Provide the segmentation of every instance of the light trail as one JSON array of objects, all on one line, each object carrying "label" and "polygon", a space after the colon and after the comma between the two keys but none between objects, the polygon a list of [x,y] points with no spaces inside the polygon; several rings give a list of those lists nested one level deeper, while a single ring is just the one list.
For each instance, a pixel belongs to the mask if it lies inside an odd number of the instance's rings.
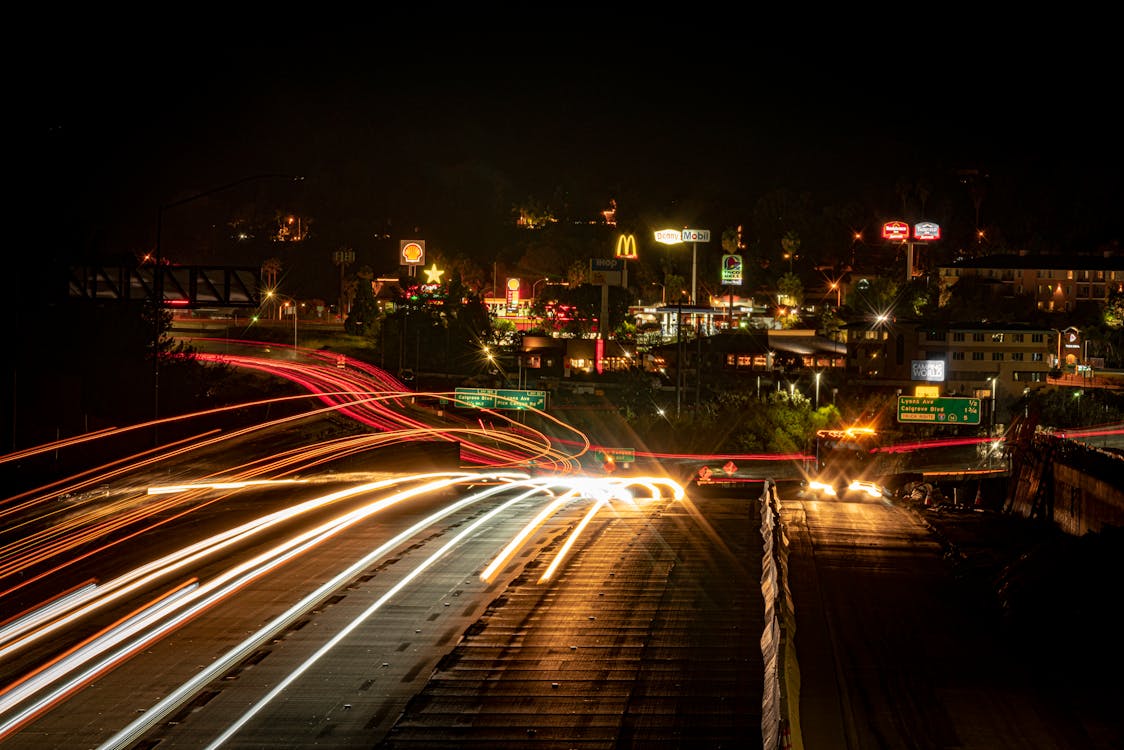
[{"label": "light trail", "polygon": [[[430,525],[468,505],[503,492],[521,488],[521,493],[477,520],[400,582],[366,613],[366,617],[469,534],[513,505],[539,494],[551,500],[536,517],[539,525],[576,497],[594,499],[594,503],[539,582],[547,580],[561,566],[598,510],[613,498],[631,500],[627,486],[646,487],[654,500],[662,497],[661,487],[668,489],[677,500],[685,497],[681,485],[666,477],[640,477],[602,480],[573,475],[533,479],[522,474],[464,472],[400,477],[354,486],[309,500],[293,508],[264,516],[154,561],[108,583],[81,591],[41,618],[18,620],[15,628],[3,630],[7,644],[0,652],[1,658],[112,601],[197,562],[276,523],[341,498],[408,481],[424,482],[360,507],[299,534],[202,583],[195,584],[146,615],[112,627],[63,652],[50,663],[13,682],[1,695],[0,739],[53,708],[93,680],[259,578],[392,503],[461,482],[496,482],[428,516],[340,573],[183,686],[117,736],[119,740],[159,721],[202,685],[230,667],[343,584],[371,562]],[[497,560],[520,546],[531,531],[527,526]],[[551,488],[566,488],[565,500],[553,497]],[[341,631],[324,649],[330,648],[347,634]],[[290,677],[290,682],[311,665],[309,661]],[[252,714],[230,730],[234,733]]]},{"label": "light trail", "polygon": [[[306,501],[296,506],[263,516],[183,548],[137,568],[99,586],[67,600],[70,609],[58,615],[48,624],[40,624],[34,629],[30,628],[31,622],[21,628],[12,628],[0,641],[0,660],[75,621],[151,583],[159,578],[173,573],[231,546],[282,523],[340,500],[390,487],[401,482],[400,477],[358,485]],[[458,475],[412,490],[412,494],[444,487],[462,480],[468,475]],[[398,500],[412,495],[401,492]]]},{"label": "light trail", "polygon": [[288,485],[302,483],[308,480],[286,479],[288,480],[253,480],[222,482],[199,483],[153,487],[147,488],[147,494],[152,495],[180,493],[197,490],[240,489],[250,487]]},{"label": "light trail", "polygon": [[[89,657],[126,640],[155,620],[198,587],[198,582],[193,580],[181,584],[113,624],[64,652],[50,661],[6,686],[0,688],[0,713],[11,710],[22,702],[60,679],[73,670],[72,664],[86,662]],[[0,739],[5,735],[4,725],[0,725]]]},{"label": "light trail", "polygon": [[[38,689],[44,689],[48,678],[62,684],[47,696],[0,723],[0,739],[55,705],[112,665],[116,665],[259,578],[360,521],[400,501],[463,481],[465,476],[445,476],[398,493],[352,511],[300,534],[224,572],[160,609],[160,616],[173,618],[160,623],[154,618],[144,618],[143,623],[149,630],[131,626],[126,630],[112,628],[60,659],[49,673],[32,684]],[[10,711],[28,691],[22,690],[10,698],[0,691],[0,706]],[[88,663],[124,642],[122,635],[135,636],[134,640],[89,668]],[[449,506],[428,519],[430,524],[461,507],[464,501]],[[501,484],[479,493],[473,502],[505,489]],[[353,495],[366,488],[348,488]],[[24,682],[25,678],[14,682],[13,688]]]},{"label": "light trail", "polygon": [[[170,577],[194,573],[205,561],[223,555],[303,513],[319,512],[332,502],[401,485],[392,495],[376,499],[260,552],[226,570],[134,610],[127,627],[120,621],[60,650],[51,660],[12,680],[0,696],[0,727],[23,726],[184,624],[392,502],[454,484],[479,482],[486,486],[429,516],[364,558],[371,560],[451,513],[499,493],[520,493],[457,535],[458,541],[513,504],[541,494],[548,504],[493,563],[491,578],[524,545],[531,534],[575,499],[594,503],[551,564],[551,575],[562,567],[599,510],[615,500],[632,501],[625,485],[644,487],[654,501],[669,489],[678,500],[685,496],[681,486],[666,477],[592,478],[582,475],[578,461],[592,447],[585,434],[542,411],[477,410],[470,422],[452,410],[433,423],[433,409],[411,406],[420,398],[455,405],[456,392],[413,392],[375,367],[349,360],[341,371],[333,354],[304,352],[305,356],[332,363],[314,366],[226,358],[222,361],[268,372],[310,390],[309,394],[262,400],[168,418],[37,447],[20,453],[25,456],[106,440],[152,425],[203,418],[222,412],[304,399],[317,399],[322,406],[222,433],[212,431],[129,456],[0,502],[0,517],[26,518],[37,505],[67,496],[66,504],[35,516],[39,526],[0,548],[0,579],[22,576],[1,598],[24,586],[23,579],[40,582],[81,560],[106,553],[113,547],[248,489],[347,481],[342,475],[310,474],[335,461],[397,443],[436,439],[459,443],[463,470],[429,475],[395,474],[375,482],[361,482],[287,509],[252,519],[102,582],[69,592],[0,623],[0,659],[6,660],[48,638],[64,641],[63,630],[78,626],[83,619],[140,598]],[[335,413],[373,429],[374,433],[319,440],[310,445],[283,449],[227,467],[208,457],[209,475],[158,484],[109,489],[111,479],[187,461],[206,450],[213,453],[234,441]],[[268,627],[283,629],[351,577],[346,569],[321,588],[248,638],[268,638]],[[531,463],[555,475],[533,478],[503,469],[525,467]],[[542,420],[556,433],[576,438],[563,440],[523,423],[529,415]],[[452,547],[447,546],[396,586],[397,592]],[[59,561],[49,570],[31,570],[54,559]],[[138,720],[160,721],[155,710]],[[481,473],[470,468],[473,463],[492,469]],[[99,493],[80,493],[97,485]],[[566,493],[561,503],[553,491]]]},{"label": "light trail", "polygon": [[576,496],[578,490],[571,490],[563,496],[554,500],[547,505],[529,522],[516,535],[493,561],[480,573],[480,579],[486,583],[491,583],[497,573],[516,553],[520,549],[527,538],[539,528],[560,509]]},{"label": "light trail", "polygon": [[607,503],[606,498],[597,499],[576,527],[571,533],[538,581],[541,584],[551,579],[558,568],[567,557],[569,552],[583,532],[599,511],[601,507]]},{"label": "light trail", "polygon": [[[126,748],[152,727],[169,716],[201,689],[236,665],[286,628],[316,604],[337,590],[380,558],[391,552],[428,527],[463,508],[509,489],[508,485],[498,484],[478,491],[417,522],[343,570],[209,666],[190,680],[181,685],[100,747],[106,750],[113,748]],[[514,504],[542,491],[540,486],[533,486],[517,497],[503,504],[472,524],[441,550],[448,548],[480,525]],[[377,602],[378,608],[421,571],[417,569]],[[253,717],[249,713],[225,734],[230,735]],[[326,646],[298,671],[303,671],[328,650]],[[280,690],[275,690],[264,702],[257,704],[251,710],[254,714]],[[360,619],[365,620],[377,607],[373,605]],[[295,674],[285,680],[286,685],[299,675]],[[481,475],[481,479],[505,477]],[[343,635],[337,635],[331,643],[335,644]],[[358,625],[360,621],[349,627],[348,633]],[[507,477],[517,482],[518,477]]]}]

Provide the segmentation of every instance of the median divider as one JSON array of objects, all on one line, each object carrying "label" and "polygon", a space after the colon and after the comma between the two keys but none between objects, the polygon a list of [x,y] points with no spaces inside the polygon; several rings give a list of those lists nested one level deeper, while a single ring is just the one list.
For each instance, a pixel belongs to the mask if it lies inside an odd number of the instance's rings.
[{"label": "median divider", "polygon": [[761,531],[764,543],[761,586],[765,607],[765,624],[761,639],[761,647],[765,669],[762,705],[762,737],[764,750],[803,750],[799,716],[800,676],[794,643],[795,617],[793,602],[788,583],[788,542],[780,517],[776,484],[767,479],[760,500]]}]

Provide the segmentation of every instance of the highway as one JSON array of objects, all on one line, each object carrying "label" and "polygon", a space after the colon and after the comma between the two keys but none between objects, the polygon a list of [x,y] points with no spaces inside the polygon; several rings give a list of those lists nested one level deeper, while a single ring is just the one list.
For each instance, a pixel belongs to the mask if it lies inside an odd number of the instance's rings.
[{"label": "highway", "polygon": [[[1037,657],[1004,634],[993,595],[975,581],[958,575],[930,521],[899,505],[875,498],[847,501],[804,498],[789,488],[782,513],[792,547],[790,575],[796,616],[796,643],[801,673],[801,723],[807,748],[1056,748],[1110,748],[1121,738],[1117,728],[1115,738],[1102,713],[1090,722],[1081,712],[1084,692],[1048,677],[1048,670],[1036,668]],[[980,518],[981,524],[1000,520]]]},{"label": "highway", "polygon": [[[592,476],[576,468],[585,439],[558,441],[525,425],[505,431],[486,424],[432,427],[396,383],[348,382],[334,361],[290,371],[314,386],[325,411],[309,408],[244,431],[198,429],[199,436],[6,497],[0,512],[0,745],[21,748],[379,747],[384,748],[548,747],[639,748],[762,746],[765,614],[760,480],[728,488],[684,488],[667,476],[632,469]],[[997,633],[989,604],[960,578],[927,519],[883,496],[813,499],[793,480],[778,485],[787,538],[801,687],[797,739],[807,747],[1112,748],[1120,740],[1095,717],[1073,711],[1065,690],[1040,679]],[[451,435],[469,443],[464,466],[391,471],[363,467],[396,442]],[[322,426],[343,412],[365,427],[342,436]],[[532,456],[552,469],[528,471]]]}]

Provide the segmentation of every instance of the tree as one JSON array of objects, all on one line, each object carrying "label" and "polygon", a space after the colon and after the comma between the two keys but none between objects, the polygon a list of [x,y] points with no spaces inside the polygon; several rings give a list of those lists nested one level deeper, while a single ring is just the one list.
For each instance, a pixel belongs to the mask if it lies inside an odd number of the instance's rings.
[{"label": "tree", "polygon": [[[578,336],[585,336],[593,333],[595,329],[595,322],[601,318],[601,286],[585,283],[575,287],[567,287],[558,294],[559,303],[571,308],[572,318],[561,328],[565,333]],[[628,291],[618,286],[610,286],[608,290],[609,294],[608,307],[609,319],[607,323],[609,331],[616,331],[627,318],[632,297]]]},{"label": "tree", "polygon": [[794,273],[785,273],[778,281],[777,287],[778,295],[782,304],[792,307],[798,308],[803,305],[804,299],[804,289],[803,284],[798,275]]},{"label": "tree", "polygon": [[356,271],[355,296],[349,313],[344,323],[345,331],[350,334],[364,336],[374,336],[378,333],[379,307],[374,294],[373,281],[375,274],[369,266],[363,266]]},{"label": "tree", "polygon": [[783,259],[787,261],[790,274],[793,269],[793,262],[800,258],[800,254],[801,241],[798,234],[793,231],[788,231],[781,240],[781,244],[783,249]]},{"label": "tree", "polygon": [[846,305],[860,315],[892,315],[898,302],[899,283],[893,279],[883,276],[860,278],[853,286],[847,296]]},{"label": "tree", "polygon": [[1124,291],[1114,290],[1108,294],[1105,304],[1103,318],[1105,327],[1110,329],[1117,330],[1124,328]]},{"label": "tree", "polygon": [[939,311],[946,320],[982,320],[996,322],[1028,321],[1033,315],[1035,309],[1033,297],[1026,294],[1011,294],[1008,286],[996,280],[973,275],[961,278],[943,294]]},{"label": "tree", "polygon": [[736,253],[740,248],[740,228],[731,228],[724,229],[721,238],[721,246],[724,253],[729,254]]}]

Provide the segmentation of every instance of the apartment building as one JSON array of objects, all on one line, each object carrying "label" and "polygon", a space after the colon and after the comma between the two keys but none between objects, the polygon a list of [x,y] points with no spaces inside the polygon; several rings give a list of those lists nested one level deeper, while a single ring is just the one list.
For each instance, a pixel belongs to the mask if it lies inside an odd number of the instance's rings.
[{"label": "apartment building", "polygon": [[[937,325],[921,321],[888,321],[877,324],[850,325],[844,331],[847,348],[847,373],[853,377],[900,387],[904,390],[917,385],[938,386],[943,396],[990,397],[993,384],[998,398],[1020,396],[1025,388],[1046,384],[1049,371],[1057,366],[1061,332],[1054,329],[1019,323],[968,322]],[[927,375],[918,378],[914,362],[940,361],[941,365],[921,368]],[[943,378],[931,379],[934,372],[943,372]]]},{"label": "apartment building", "polygon": [[938,267],[938,279],[942,298],[962,277],[975,276],[999,282],[1008,287],[1006,296],[1029,295],[1033,298],[1036,309],[1047,312],[1072,312],[1082,303],[1104,303],[1111,291],[1124,291],[1124,256],[1108,253],[1097,255],[1068,254],[1062,255],[1035,255],[1020,253],[968,259]]}]

